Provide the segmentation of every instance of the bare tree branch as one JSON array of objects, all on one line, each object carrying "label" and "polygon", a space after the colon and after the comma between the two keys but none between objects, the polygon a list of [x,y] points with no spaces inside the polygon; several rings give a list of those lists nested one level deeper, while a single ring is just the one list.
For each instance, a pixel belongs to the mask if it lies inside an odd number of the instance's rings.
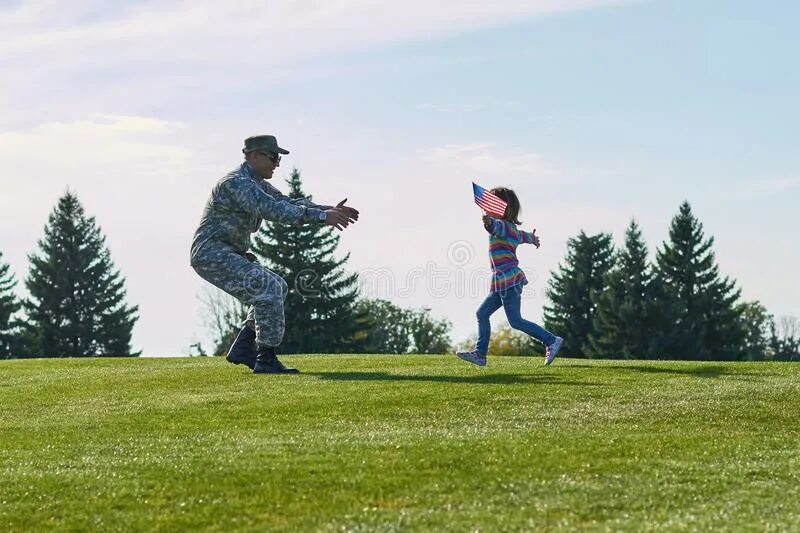
[{"label": "bare tree branch", "polygon": [[234,337],[246,318],[248,307],[235,298],[212,286],[206,286],[198,297],[203,305],[203,309],[201,313],[203,324],[212,332],[213,352],[218,355],[223,353]]}]

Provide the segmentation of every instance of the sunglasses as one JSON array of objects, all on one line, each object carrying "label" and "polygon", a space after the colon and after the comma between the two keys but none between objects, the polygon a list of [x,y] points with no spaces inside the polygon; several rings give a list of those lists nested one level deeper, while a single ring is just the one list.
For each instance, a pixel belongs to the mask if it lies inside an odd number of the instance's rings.
[{"label": "sunglasses", "polygon": [[281,160],[281,156],[278,154],[274,154],[263,152],[258,152],[262,155],[270,159],[275,165],[279,164]]}]

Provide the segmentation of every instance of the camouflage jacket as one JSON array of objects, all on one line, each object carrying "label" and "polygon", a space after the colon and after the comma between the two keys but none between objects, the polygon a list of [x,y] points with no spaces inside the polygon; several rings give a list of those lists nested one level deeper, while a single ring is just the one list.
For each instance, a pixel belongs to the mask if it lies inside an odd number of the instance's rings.
[{"label": "camouflage jacket", "polygon": [[245,162],[237,169],[224,176],[214,187],[204,209],[199,226],[195,233],[191,248],[191,258],[193,263],[203,245],[209,240],[213,239],[228,245],[238,252],[246,252],[250,244],[250,235],[259,229],[262,219],[290,223],[300,223],[306,221],[318,221],[321,213],[330,207],[315,204],[309,200],[289,198],[256,174],[250,165]]}]

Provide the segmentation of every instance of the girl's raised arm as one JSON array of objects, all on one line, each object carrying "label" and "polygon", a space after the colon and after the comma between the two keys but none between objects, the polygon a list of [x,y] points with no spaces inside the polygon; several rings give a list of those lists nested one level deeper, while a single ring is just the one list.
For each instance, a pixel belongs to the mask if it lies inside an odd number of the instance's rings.
[{"label": "girl's raised arm", "polygon": [[523,230],[519,230],[520,238],[520,244],[532,244],[539,248],[540,244],[539,238],[536,234],[536,228],[532,232],[528,232]]}]

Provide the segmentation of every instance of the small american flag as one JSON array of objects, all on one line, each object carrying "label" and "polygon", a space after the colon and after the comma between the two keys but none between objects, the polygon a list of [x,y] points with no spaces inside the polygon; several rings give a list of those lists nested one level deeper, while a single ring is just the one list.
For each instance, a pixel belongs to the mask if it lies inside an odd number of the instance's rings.
[{"label": "small american flag", "polygon": [[478,185],[473,182],[474,202],[487,213],[501,218],[505,213],[507,203],[489,191]]}]

